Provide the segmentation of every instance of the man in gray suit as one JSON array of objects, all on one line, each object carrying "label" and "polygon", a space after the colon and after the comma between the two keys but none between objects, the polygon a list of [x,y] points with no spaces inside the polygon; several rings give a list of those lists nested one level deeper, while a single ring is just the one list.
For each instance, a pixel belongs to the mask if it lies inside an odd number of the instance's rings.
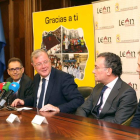
[{"label": "man in gray suit", "polygon": [[93,72],[95,74],[95,78],[96,82],[101,82],[95,86],[92,93],[88,98],[83,104],[82,106],[77,109],[76,114],[77,115],[87,117],[91,115],[95,118],[114,123],[121,124],[127,120],[135,111],[137,104],[137,100],[136,93],[133,88],[132,88],[127,84],[123,81],[122,81],[120,77],[122,73],[122,64],[120,58],[120,57],[115,54],[109,52],[105,52],[98,55],[95,65],[95,68]]}]

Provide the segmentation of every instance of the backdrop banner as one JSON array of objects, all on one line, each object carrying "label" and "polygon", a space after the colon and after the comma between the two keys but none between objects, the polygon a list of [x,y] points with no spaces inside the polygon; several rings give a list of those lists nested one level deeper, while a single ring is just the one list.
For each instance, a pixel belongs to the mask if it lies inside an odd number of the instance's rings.
[{"label": "backdrop banner", "polygon": [[91,4],[89,5],[80,6],[76,7],[73,7],[61,9],[46,11],[37,12],[33,13],[33,21],[34,43],[34,50],[39,49],[41,48],[46,50],[47,51],[49,55],[51,60],[52,66],[67,73],[71,74],[75,78],[75,82],[77,83],[79,87],[82,86],[89,86],[93,87],[95,86],[95,82],[94,75],[92,72],[94,68],[94,60],[95,56],[94,49],[94,37],[93,14],[93,5]]},{"label": "backdrop banner", "polygon": [[94,22],[95,28],[95,39],[96,53],[96,57],[99,53],[104,52],[111,52],[115,53],[121,57],[123,68],[123,73],[121,77],[123,80],[135,89],[137,93],[138,99],[140,98],[140,82],[139,77],[137,71],[136,73],[138,55],[137,53],[140,49],[140,1],[136,0],[114,0],[112,1],[104,1],[96,3],[93,3]]}]

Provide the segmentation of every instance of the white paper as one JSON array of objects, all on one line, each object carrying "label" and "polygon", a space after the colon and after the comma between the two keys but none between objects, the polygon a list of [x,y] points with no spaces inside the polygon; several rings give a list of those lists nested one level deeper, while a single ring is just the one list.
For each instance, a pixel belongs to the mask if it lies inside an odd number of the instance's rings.
[{"label": "white paper", "polygon": [[33,118],[32,123],[34,123],[40,125],[42,123],[47,123],[48,125],[48,123],[45,117],[38,115],[37,115]]},{"label": "white paper", "polygon": [[17,108],[17,111],[28,110],[34,109],[32,108],[27,107],[23,107],[21,108]]},{"label": "white paper", "polygon": [[11,123],[13,123],[15,121],[21,122],[20,121],[17,115],[15,115],[11,113],[6,120],[7,121]]}]

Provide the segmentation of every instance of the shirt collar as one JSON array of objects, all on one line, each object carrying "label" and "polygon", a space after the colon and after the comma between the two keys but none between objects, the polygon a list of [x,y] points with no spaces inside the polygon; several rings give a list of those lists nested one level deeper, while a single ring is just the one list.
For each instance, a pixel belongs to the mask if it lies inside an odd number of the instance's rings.
[{"label": "shirt collar", "polygon": [[[16,83],[20,83],[20,79],[21,80],[20,78],[17,82],[16,80]],[[15,82],[14,79],[13,82]]]},{"label": "shirt collar", "polygon": [[109,87],[108,88],[112,89],[117,81],[118,79],[118,77],[116,78],[105,86]]},{"label": "shirt collar", "polygon": [[[43,79],[45,79],[48,81],[49,81],[50,74]],[[43,78],[41,75],[41,81]]]}]

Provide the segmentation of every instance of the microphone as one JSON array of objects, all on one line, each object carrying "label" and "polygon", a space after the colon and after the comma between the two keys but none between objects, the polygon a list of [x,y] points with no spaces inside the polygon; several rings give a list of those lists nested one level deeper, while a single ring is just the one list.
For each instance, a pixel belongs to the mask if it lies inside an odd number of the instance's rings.
[{"label": "microphone", "polygon": [[0,108],[2,108],[6,102],[7,98],[12,94],[16,93],[18,90],[20,86],[18,83],[14,82],[12,82],[9,86],[9,90],[6,94],[2,99],[0,102]]},{"label": "microphone", "polygon": [[2,89],[4,85],[3,83],[0,83],[0,94],[2,91]]},{"label": "microphone", "polygon": [[9,88],[9,84],[10,86],[11,82],[4,82],[0,84],[3,84],[2,91],[0,97],[0,101],[2,99],[5,94],[8,90]]}]

